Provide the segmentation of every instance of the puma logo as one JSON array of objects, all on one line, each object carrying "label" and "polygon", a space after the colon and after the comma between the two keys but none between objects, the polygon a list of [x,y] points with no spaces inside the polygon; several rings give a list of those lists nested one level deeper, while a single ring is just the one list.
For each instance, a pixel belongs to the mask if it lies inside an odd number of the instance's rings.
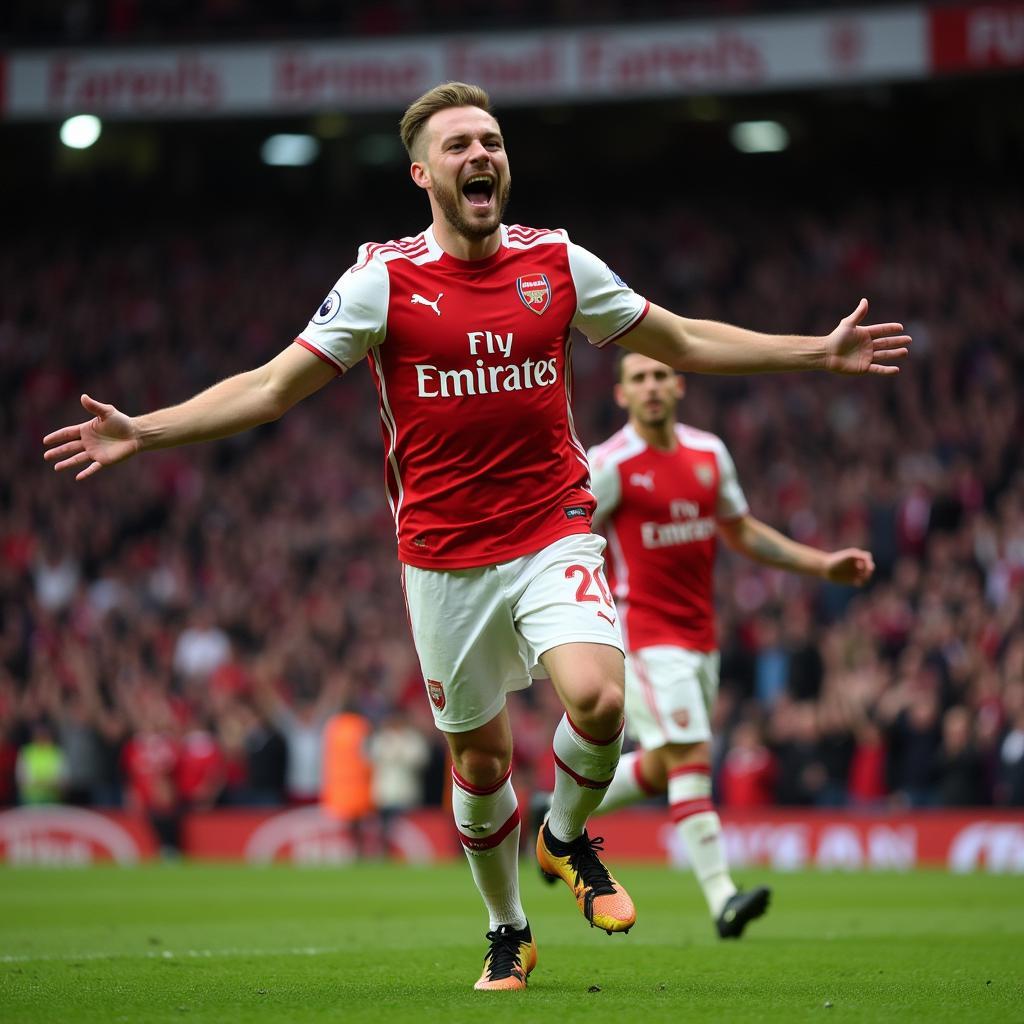
[{"label": "puma logo", "polygon": [[439,318],[441,314],[439,307],[439,303],[444,293],[440,292],[435,300],[431,301],[416,293],[411,296],[411,303],[414,305],[418,304],[426,306],[432,309]]},{"label": "puma logo", "polygon": [[655,488],[653,477],[653,469],[644,473],[635,472],[631,474],[630,481],[630,485],[635,486],[642,487],[648,491],[653,492]]}]

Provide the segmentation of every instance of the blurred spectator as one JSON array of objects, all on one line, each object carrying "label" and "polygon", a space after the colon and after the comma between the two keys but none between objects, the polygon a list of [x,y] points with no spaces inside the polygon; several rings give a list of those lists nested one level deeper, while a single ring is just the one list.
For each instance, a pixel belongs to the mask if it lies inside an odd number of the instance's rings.
[{"label": "blurred spectator", "polygon": [[947,710],[942,720],[942,745],[938,754],[937,773],[940,802],[943,806],[954,807],[974,806],[987,803],[984,767],[972,736],[972,717],[968,708],[958,705]]},{"label": "blurred spectator", "polygon": [[813,622],[806,606],[801,602],[795,602],[788,611],[783,628],[784,643],[789,655],[786,685],[789,695],[796,701],[816,700],[820,694],[823,671],[822,659],[814,639]]},{"label": "blurred spectator", "polygon": [[92,803],[98,806],[117,807],[123,804],[123,788],[126,782],[123,770],[123,747],[130,734],[130,725],[123,709],[115,705],[111,706],[100,694],[93,705],[94,740],[98,751],[97,775],[92,795]]},{"label": "blurred spectator", "polygon": [[60,702],[54,710],[61,749],[66,756],[67,776],[66,799],[70,804],[87,805],[96,801],[103,771],[101,741],[95,726],[95,715],[90,696],[79,690],[71,693]]},{"label": "blurred spectator", "polygon": [[66,552],[62,552],[56,542],[50,541],[45,543],[35,564],[33,572],[36,598],[41,608],[49,612],[60,611],[72,601],[80,580],[80,569],[76,561]]},{"label": "blurred spectator", "polygon": [[772,717],[772,740],[778,768],[776,787],[776,802],[792,805],[814,805],[823,797],[828,781],[828,774],[820,756],[821,735],[816,704],[807,701],[793,703],[783,702],[777,704]]},{"label": "blurred spectator", "polygon": [[879,705],[879,712],[887,726],[888,747],[890,756],[888,766],[890,788],[909,806],[915,808],[935,806],[941,797],[937,785],[937,769],[941,738],[939,699],[935,682],[926,678],[924,681],[904,682],[885,695]]},{"label": "blurred spectator", "polygon": [[369,753],[373,770],[373,798],[380,820],[382,845],[385,850],[390,847],[392,827],[395,819],[405,812],[423,804],[423,773],[430,758],[429,744],[420,730],[415,727],[404,712],[396,711],[385,718],[369,741]]},{"label": "blurred spectator", "polygon": [[286,748],[285,792],[288,802],[296,806],[320,802],[322,787],[323,739],[325,725],[344,696],[344,678],[337,675],[330,679],[319,693],[308,683],[292,689],[293,705],[283,698],[270,678],[260,670],[255,677],[256,695],[269,719],[283,738]]},{"label": "blurred spectator", "polygon": [[174,650],[173,667],[186,678],[204,680],[229,661],[231,654],[230,640],[224,630],[218,627],[210,610],[203,607],[193,613],[189,626],[180,633]]},{"label": "blurred spectator", "polygon": [[375,808],[373,794],[373,765],[370,758],[369,743],[372,726],[367,717],[352,711],[343,711],[328,718],[324,726],[321,804],[325,813],[346,823],[358,857],[366,856],[368,839],[366,825]]},{"label": "blurred spectator", "polygon": [[56,745],[51,727],[46,721],[39,721],[33,726],[30,740],[22,746],[17,756],[16,773],[19,802],[24,805],[52,804],[61,802],[65,791],[67,775],[66,760],[60,748]]},{"label": "blurred spectator", "polygon": [[180,752],[176,727],[170,706],[157,693],[139,693],[134,698],[134,731],[123,748],[122,759],[126,785],[125,802],[128,809],[147,818],[157,835],[163,857],[175,857],[180,849],[180,803],[177,781]]},{"label": "blurred spectator", "polygon": [[219,742],[225,758],[225,802],[232,805],[263,806],[280,804],[284,798],[284,783],[287,755],[285,743],[263,714],[244,700],[232,700],[219,714],[217,732]]},{"label": "blurred spectator", "polygon": [[881,804],[888,792],[886,777],[887,749],[882,731],[875,722],[864,715],[857,720],[854,730],[854,747],[850,765],[847,789],[848,800],[853,806],[870,807]]},{"label": "blurred spectator", "polygon": [[830,696],[823,699],[818,705],[819,742],[817,756],[824,771],[824,780],[815,797],[815,802],[818,806],[837,807],[845,805],[847,801],[847,785],[855,748],[855,740],[850,725],[845,703],[840,697]]},{"label": "blurred spectator", "polygon": [[1007,714],[1009,726],[1000,746],[1000,769],[998,793],[999,801],[1004,804],[1024,808],[1024,678],[1017,678],[1007,688]]},{"label": "blurred spectator", "polygon": [[182,810],[210,810],[219,802],[226,783],[226,766],[224,757],[214,733],[194,720],[183,733],[179,742],[179,750],[175,773],[175,781]]},{"label": "blurred spectator", "polygon": [[790,669],[790,653],[783,644],[781,627],[775,618],[763,615],[757,622],[757,652],[754,663],[754,692],[759,702],[766,708],[772,708],[781,694],[786,690]]},{"label": "blurred spectator", "polygon": [[719,784],[724,805],[731,808],[749,808],[769,806],[774,802],[776,767],[772,753],[762,740],[759,727],[752,721],[744,721],[737,725],[731,735],[728,750],[721,768]]}]

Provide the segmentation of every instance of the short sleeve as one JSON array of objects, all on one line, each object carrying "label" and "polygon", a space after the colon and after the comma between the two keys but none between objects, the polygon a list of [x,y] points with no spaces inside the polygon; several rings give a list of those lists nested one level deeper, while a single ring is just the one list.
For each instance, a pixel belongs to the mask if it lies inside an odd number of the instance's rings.
[{"label": "short sleeve", "polygon": [[378,259],[366,259],[360,252],[360,260],[338,280],[302,332],[295,340],[343,373],[363,358],[369,349],[382,342],[385,334],[389,292],[389,279],[385,263]]},{"label": "short sleeve", "polygon": [[617,463],[602,456],[599,448],[593,448],[588,451],[588,460],[591,468],[590,481],[590,488],[598,504],[592,520],[595,527],[612,514],[618,506],[621,496],[621,481]]},{"label": "short sleeve", "polygon": [[719,487],[716,516],[720,520],[731,520],[739,518],[747,514],[749,507],[738,479],[738,475],[733,460],[724,443],[719,440],[715,450],[719,471]]},{"label": "short sleeve", "polygon": [[648,312],[650,303],[635,292],[604,263],[586,249],[569,241],[567,245],[570,269],[577,295],[577,309],[571,324],[586,336],[592,345],[601,347],[622,337],[637,325]]}]

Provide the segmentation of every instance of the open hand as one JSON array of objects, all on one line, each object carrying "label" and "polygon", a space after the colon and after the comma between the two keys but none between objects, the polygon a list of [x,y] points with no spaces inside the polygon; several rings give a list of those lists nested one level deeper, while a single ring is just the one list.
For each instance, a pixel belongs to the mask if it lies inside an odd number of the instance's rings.
[{"label": "open hand", "polygon": [[891,375],[899,372],[899,367],[891,364],[907,356],[911,337],[903,333],[903,324],[891,323],[862,326],[861,322],[868,312],[868,300],[862,297],[853,313],[843,319],[827,338],[826,351],[826,368],[832,372],[844,374],[860,374],[869,373]]},{"label": "open hand", "polygon": [[859,549],[845,549],[828,554],[824,576],[829,582],[846,585],[861,586],[871,578],[875,568],[871,552]]},{"label": "open hand", "polygon": [[94,416],[91,420],[61,428],[45,436],[43,440],[44,445],[51,446],[44,453],[44,460],[55,463],[54,469],[58,471],[83,467],[76,475],[76,480],[83,480],[105,467],[125,460],[138,452],[140,447],[138,436],[131,418],[117,410],[114,406],[97,402],[84,393],[81,398],[82,407]]}]

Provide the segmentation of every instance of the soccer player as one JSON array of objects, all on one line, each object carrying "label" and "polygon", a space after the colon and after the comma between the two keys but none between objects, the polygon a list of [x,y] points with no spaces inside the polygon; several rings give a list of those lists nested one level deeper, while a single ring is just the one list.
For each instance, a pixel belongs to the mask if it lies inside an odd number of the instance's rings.
[{"label": "soccer player", "polygon": [[588,452],[597,506],[595,517],[608,537],[607,566],[626,646],[626,729],[640,747],[622,757],[600,808],[600,814],[666,792],[672,815],[721,938],[739,938],[748,922],[765,913],[771,893],[767,886],[739,892],[730,877],[718,816],[711,802],[710,751],[710,715],[718,684],[719,658],[716,640],[712,595],[716,540],[720,536],[730,548],[765,565],[819,577],[830,582],[861,586],[875,570],[871,553],[857,548],[826,552],[792,541],[750,514],[730,455],[718,436],[676,422],[676,406],[685,389],[684,379],[665,363],[640,353],[622,352],[614,399],[628,414],[628,423],[608,440]]},{"label": "soccer player", "polygon": [[453,808],[458,831],[489,915],[488,948],[478,989],[523,989],[537,952],[519,894],[517,859],[520,813],[510,779],[512,740],[505,704],[507,692],[529,685],[532,676],[549,676],[566,710],[552,741],[559,770],[551,814],[537,847],[543,869],[566,880],[586,921],[609,932],[627,931],[636,920],[632,901],[600,861],[600,841],[589,837],[585,825],[616,771],[623,729],[623,651],[614,606],[601,577],[603,541],[589,530],[594,506],[587,461],[572,422],[571,328],[576,327],[596,346],[618,341],[680,369],[725,373],[817,369],[846,373],[894,374],[909,341],[898,324],[863,326],[865,300],[826,337],[770,336],[721,324],[685,319],[650,304],[562,231],[502,224],[510,189],[509,156],[483,89],[449,82],[424,93],[403,115],[400,132],[411,159],[411,177],[429,199],[433,222],[426,230],[398,241],[364,245],[295,341],[263,366],[222,381],[179,405],[133,418],[84,394],[81,401],[91,419],[48,434],[46,458],[82,479],[140,452],[219,438],[274,419],[366,357],[376,383],[385,453],[385,490],[394,518],[411,628],[437,726],[446,734],[453,762]]}]

